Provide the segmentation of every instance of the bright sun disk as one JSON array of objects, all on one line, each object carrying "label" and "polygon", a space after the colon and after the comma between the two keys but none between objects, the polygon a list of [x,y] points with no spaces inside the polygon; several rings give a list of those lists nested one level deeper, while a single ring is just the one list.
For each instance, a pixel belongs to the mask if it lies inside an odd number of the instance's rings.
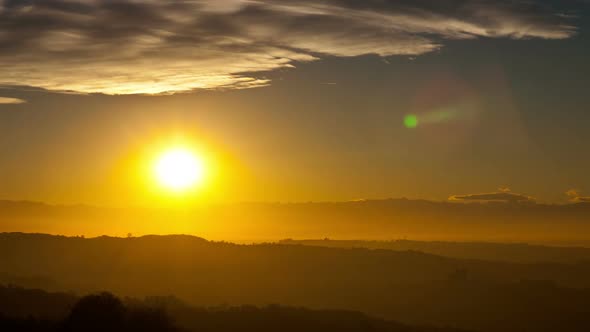
[{"label": "bright sun disk", "polygon": [[162,186],[176,191],[185,190],[195,186],[202,182],[204,175],[204,165],[202,159],[190,150],[181,148],[176,148],[164,152],[157,160],[155,166],[155,174],[158,181]]}]

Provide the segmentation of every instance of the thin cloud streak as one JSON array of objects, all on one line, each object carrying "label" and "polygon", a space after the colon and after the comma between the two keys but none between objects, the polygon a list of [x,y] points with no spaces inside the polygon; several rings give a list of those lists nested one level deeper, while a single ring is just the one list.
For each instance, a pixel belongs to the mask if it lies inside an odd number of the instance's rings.
[{"label": "thin cloud streak", "polygon": [[590,196],[582,196],[579,190],[573,189],[571,189],[565,193],[570,199],[571,202],[578,203],[590,203]]},{"label": "thin cloud streak", "polygon": [[454,195],[448,198],[451,201],[476,202],[494,202],[515,203],[532,202],[536,202],[535,198],[522,194],[514,193],[510,191],[510,189],[505,188],[501,188],[498,192],[484,193],[475,194],[459,195]]},{"label": "thin cloud streak", "polygon": [[576,31],[569,17],[533,2],[496,1],[492,3],[478,0],[419,1],[345,0],[269,0],[131,1],[84,0],[80,1],[48,0],[44,1],[0,1],[0,85],[23,85],[58,91],[115,94],[152,94],[173,93],[198,89],[243,88],[266,86],[270,81],[255,74],[283,68],[292,68],[296,63],[314,61],[324,56],[350,57],[374,53],[383,57],[399,55],[416,56],[440,49],[446,39],[473,39],[481,37],[522,39],[527,38],[562,39],[571,37]]},{"label": "thin cloud streak", "polygon": [[17,98],[5,97],[0,97],[0,105],[5,104],[21,104],[26,103],[26,100],[21,99]]}]

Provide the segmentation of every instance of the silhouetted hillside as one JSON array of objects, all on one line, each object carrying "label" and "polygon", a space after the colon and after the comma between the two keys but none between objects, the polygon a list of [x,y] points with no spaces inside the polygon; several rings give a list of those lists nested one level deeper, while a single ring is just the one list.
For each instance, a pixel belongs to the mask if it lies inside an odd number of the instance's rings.
[{"label": "silhouetted hillside", "polygon": [[520,331],[530,329],[537,331],[554,331],[566,323],[569,331],[582,331],[579,326],[590,327],[590,307],[586,306],[590,293],[590,265],[545,263],[527,264],[453,259],[412,251],[350,249],[278,244],[244,245],[211,242],[190,236],[150,236],[138,238],[72,238],[44,235],[0,234],[0,274],[51,279],[62,289],[89,292],[105,289],[127,296],[175,295],[196,305],[210,306],[225,303],[232,305],[250,304],[263,306],[274,303],[320,309],[328,308],[360,311],[409,324],[428,324],[486,331]]},{"label": "silhouetted hillside", "polygon": [[464,241],[513,242],[578,245],[590,245],[590,203],[583,203],[560,205],[549,205],[524,202],[501,203],[497,202],[467,204],[403,199],[389,199],[331,203],[297,203],[289,204],[257,203],[227,204],[199,206],[184,210],[144,208],[102,208],[87,206],[53,206],[39,203],[0,201],[0,231],[35,232],[58,234],[95,236],[108,235],[179,233],[196,234],[212,239],[243,242],[276,240],[286,238],[348,238],[378,240],[406,238],[430,241]]},{"label": "silhouetted hillside", "polygon": [[418,251],[448,257],[466,259],[475,259],[529,263],[544,262],[569,263],[590,262],[590,248],[578,247],[562,247],[535,245],[520,243],[498,243],[476,242],[457,242],[423,241],[402,240],[384,241],[342,240],[320,239],[298,240],[286,239],[280,241],[281,244],[317,246],[339,248],[356,248],[383,249],[401,251]]},{"label": "silhouetted hillside", "polygon": [[[372,318],[359,312],[330,310],[312,310],[274,305],[261,308],[253,306],[198,308],[188,306],[172,298],[149,298],[145,300],[127,299],[123,301],[108,293],[98,293],[82,297],[74,303],[64,303],[62,294],[48,293],[38,290],[26,290],[21,288],[0,286],[0,303],[6,308],[16,305],[25,305],[30,310],[17,314],[11,311],[0,310],[0,331],[10,331],[103,332],[107,331],[170,332],[176,331],[221,332],[246,331],[267,332],[281,331],[334,332],[348,331],[401,332],[459,332],[459,330],[448,328],[422,327],[409,326],[394,322]],[[51,306],[65,314],[48,317],[37,311],[42,304]],[[8,293],[10,297],[3,297]]]},{"label": "silhouetted hillside", "polygon": [[64,318],[75,304],[77,300],[77,296],[71,293],[57,292],[50,293],[39,289],[28,289],[12,286],[7,287],[0,285],[0,313],[12,317],[27,317],[34,313],[36,319],[51,320],[55,320]]}]

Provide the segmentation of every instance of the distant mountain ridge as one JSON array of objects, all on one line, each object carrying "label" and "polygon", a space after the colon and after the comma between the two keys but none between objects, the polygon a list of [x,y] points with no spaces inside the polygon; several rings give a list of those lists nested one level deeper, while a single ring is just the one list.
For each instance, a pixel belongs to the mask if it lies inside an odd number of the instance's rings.
[{"label": "distant mountain ridge", "polygon": [[210,239],[243,242],[275,241],[286,238],[355,238],[363,240],[385,240],[407,238],[423,241],[488,242],[521,242],[547,244],[590,246],[590,203],[575,203],[560,205],[550,205],[527,202],[497,203],[460,203],[399,199],[342,202],[306,203],[246,203],[201,205],[183,209],[145,208],[109,208],[80,205],[74,206],[54,206],[41,203],[0,201],[0,231],[94,236],[107,235],[124,236],[129,233],[137,235],[146,234],[167,234],[171,233],[198,234]]},{"label": "distant mountain ridge", "polygon": [[413,250],[453,258],[527,263],[544,262],[567,263],[590,262],[590,248],[582,247],[569,247],[534,245],[523,243],[464,242],[426,241],[417,241],[402,239],[386,241],[352,240],[312,239],[295,240],[291,239],[285,239],[278,242],[282,244],[317,246],[339,248],[355,248],[382,249],[402,251]]}]

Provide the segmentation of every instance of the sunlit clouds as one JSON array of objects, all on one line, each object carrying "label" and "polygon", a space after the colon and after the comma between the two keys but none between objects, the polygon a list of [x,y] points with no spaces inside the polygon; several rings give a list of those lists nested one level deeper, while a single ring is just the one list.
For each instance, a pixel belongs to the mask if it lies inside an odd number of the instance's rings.
[{"label": "sunlit clouds", "polygon": [[590,196],[584,196],[579,192],[581,191],[574,189],[570,189],[572,190],[568,190],[565,194],[569,197],[571,202],[578,203],[590,203]]},{"label": "sunlit clouds", "polygon": [[200,89],[245,88],[264,86],[270,83],[263,72],[292,67],[299,62],[309,62],[328,56],[346,57],[374,54],[385,57],[399,55],[413,56],[431,52],[441,48],[447,39],[471,39],[481,37],[564,39],[575,34],[572,18],[543,5],[530,2],[515,3],[511,1],[379,1],[375,0],[291,1],[274,0],[258,1],[234,0],[170,1],[107,1],[101,0],[67,1],[0,1],[0,84],[38,87],[50,90],[84,93],[129,94],[164,94]]},{"label": "sunlit clouds", "polygon": [[22,99],[9,97],[1,97],[0,95],[0,105],[5,104],[19,104],[26,103],[26,101]]}]

